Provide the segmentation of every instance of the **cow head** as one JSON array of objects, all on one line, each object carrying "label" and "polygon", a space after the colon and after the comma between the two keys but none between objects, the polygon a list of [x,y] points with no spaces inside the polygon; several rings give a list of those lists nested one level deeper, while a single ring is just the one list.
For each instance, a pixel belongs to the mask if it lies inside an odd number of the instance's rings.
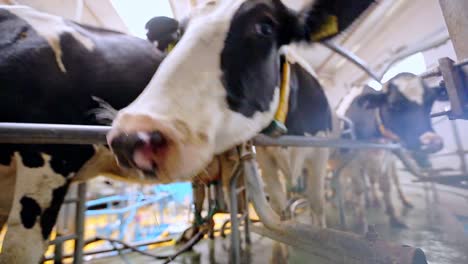
[{"label": "cow head", "polygon": [[388,130],[397,135],[405,147],[414,151],[421,151],[431,153],[439,151],[443,146],[443,141],[441,137],[434,132],[431,122],[430,113],[433,105],[436,100],[447,100],[445,89],[441,87],[428,87],[420,77],[410,73],[400,73],[385,84],[381,92],[366,94],[362,96],[358,99],[360,104],[364,104],[367,108],[377,108],[383,125]]},{"label": "cow head", "polygon": [[163,16],[159,16],[151,19],[146,23],[145,27],[147,30],[147,39],[152,42],[156,43],[158,50],[165,51],[168,47],[179,39],[180,35],[179,24],[177,20],[167,17]]},{"label": "cow head", "polygon": [[173,51],[168,55],[143,93],[131,104],[120,111],[108,136],[108,141],[121,163],[138,168],[157,177],[169,177],[175,180],[185,180],[199,171],[211,160],[214,154],[218,154],[253,137],[272,121],[279,99],[279,91],[280,47],[295,42],[305,41],[312,42],[332,37],[349,26],[373,1],[369,0],[317,0],[301,12],[297,13],[289,9],[279,0],[235,0],[221,2],[203,14],[193,18]]}]

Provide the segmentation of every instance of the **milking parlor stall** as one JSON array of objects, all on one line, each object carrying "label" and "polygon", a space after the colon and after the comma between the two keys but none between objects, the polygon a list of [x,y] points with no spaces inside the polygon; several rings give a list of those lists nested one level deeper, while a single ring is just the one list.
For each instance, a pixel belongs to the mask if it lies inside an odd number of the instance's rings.
[{"label": "milking parlor stall", "polygon": [[5,106],[0,107],[0,264],[71,263],[334,263],[385,264],[468,263],[468,44],[468,1],[464,0],[280,0],[0,0],[0,99]]}]

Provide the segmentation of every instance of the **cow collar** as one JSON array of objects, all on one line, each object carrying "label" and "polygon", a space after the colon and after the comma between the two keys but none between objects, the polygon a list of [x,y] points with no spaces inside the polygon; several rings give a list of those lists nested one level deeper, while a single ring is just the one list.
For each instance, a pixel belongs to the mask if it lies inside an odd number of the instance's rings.
[{"label": "cow collar", "polygon": [[386,128],[382,120],[380,110],[379,108],[376,108],[375,114],[375,118],[378,126],[378,129],[380,133],[385,139],[389,139],[389,140],[398,142],[399,140],[400,142],[400,137],[390,130]]},{"label": "cow collar", "polygon": [[276,137],[283,135],[287,132],[287,128],[285,124],[288,112],[289,105],[290,87],[290,75],[291,73],[290,64],[288,61],[287,56],[284,56],[284,61],[281,68],[280,98],[276,112],[273,120],[268,127],[264,129],[261,133],[269,136]]}]

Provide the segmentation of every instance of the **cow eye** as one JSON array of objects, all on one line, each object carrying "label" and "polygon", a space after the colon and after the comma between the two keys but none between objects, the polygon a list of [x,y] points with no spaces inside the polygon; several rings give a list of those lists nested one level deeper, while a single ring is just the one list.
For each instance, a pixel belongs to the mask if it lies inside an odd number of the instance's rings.
[{"label": "cow eye", "polygon": [[255,24],[255,32],[259,35],[265,37],[269,37],[273,35],[273,26],[269,23],[261,22],[263,23],[259,23]]}]

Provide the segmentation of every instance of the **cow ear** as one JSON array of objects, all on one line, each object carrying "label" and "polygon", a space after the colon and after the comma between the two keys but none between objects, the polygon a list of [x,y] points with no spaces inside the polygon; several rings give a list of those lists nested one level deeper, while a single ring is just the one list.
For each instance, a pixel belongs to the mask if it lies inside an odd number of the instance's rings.
[{"label": "cow ear", "polygon": [[368,94],[365,94],[358,97],[357,100],[358,105],[366,109],[371,109],[379,107],[383,105],[387,100],[387,94],[385,93],[372,93]]},{"label": "cow ear", "polygon": [[147,37],[149,41],[158,43],[158,49],[165,50],[170,43],[177,41],[179,28],[179,24],[177,20],[167,17],[163,16],[159,16],[151,19],[146,23],[145,27],[147,30]]},{"label": "cow ear", "polygon": [[306,40],[313,41],[322,41],[334,37],[345,30],[366,10],[376,1],[374,0],[316,0],[312,5],[302,12],[300,20],[303,25]]}]

